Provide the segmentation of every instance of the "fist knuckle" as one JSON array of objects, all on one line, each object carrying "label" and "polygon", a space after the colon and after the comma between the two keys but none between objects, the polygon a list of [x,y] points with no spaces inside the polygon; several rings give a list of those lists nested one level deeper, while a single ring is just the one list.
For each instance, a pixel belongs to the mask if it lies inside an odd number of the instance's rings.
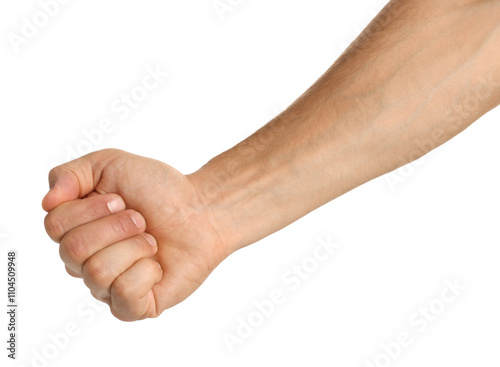
[{"label": "fist knuckle", "polygon": [[59,217],[53,213],[50,213],[46,215],[44,222],[45,228],[47,232],[52,239],[58,241],[64,233],[64,231],[62,223]]},{"label": "fist knuckle", "polygon": [[63,251],[63,255],[67,256],[69,260],[76,262],[80,262],[85,259],[86,259],[87,255],[87,248],[82,237],[77,235],[68,234],[66,237],[64,237],[61,243],[61,250]]},{"label": "fist knuckle", "polygon": [[104,264],[97,258],[92,257],[85,262],[83,270],[84,277],[88,279],[89,281],[100,289],[108,287],[112,278],[112,275],[109,270],[109,267]]},{"label": "fist knuckle", "polygon": [[125,277],[121,276],[114,280],[111,286],[111,293],[121,298],[126,299],[132,296],[133,292],[133,289],[129,281]]}]

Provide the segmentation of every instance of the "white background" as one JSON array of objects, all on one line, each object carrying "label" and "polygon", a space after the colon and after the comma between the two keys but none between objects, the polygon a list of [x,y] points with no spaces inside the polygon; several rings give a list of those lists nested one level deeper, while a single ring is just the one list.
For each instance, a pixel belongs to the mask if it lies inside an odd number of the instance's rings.
[{"label": "white background", "polygon": [[[65,161],[69,150],[90,146],[83,132],[98,128],[101,119],[110,118],[116,125],[92,150],[113,147],[165,161],[185,173],[191,173],[215,155],[239,142],[286,107],[318,78],[386,2],[370,0],[340,1],[242,0],[220,18],[210,0],[178,1],[73,0],[63,6],[17,53],[8,38],[21,33],[24,17],[31,20],[41,9],[38,1],[19,0],[0,3],[0,178],[0,366],[256,366],[365,366],[384,352],[380,344],[393,342],[402,330],[410,333],[414,341],[390,360],[393,366],[498,365],[500,340],[499,249],[500,177],[498,173],[500,110],[490,112],[463,133],[414,165],[395,172],[401,180],[391,186],[388,176],[381,177],[335,200],[281,231],[233,255],[219,266],[195,294],[157,319],[127,324],[113,318],[106,307],[97,312],[85,303],[92,299],[82,281],[66,275],[56,246],[45,234],[40,202],[47,189],[47,173],[54,164]],[[10,249],[18,251],[18,361],[9,361],[6,356],[6,256]],[[231,352],[222,338],[225,333],[236,334],[238,323],[256,310],[253,302],[268,299],[272,289],[282,289],[287,299]],[[169,71],[169,76],[124,120],[110,108],[114,100],[141,83],[148,66]],[[339,242],[341,247],[293,291],[281,276],[313,254],[319,239]],[[436,306],[446,281],[456,279],[468,287],[422,332],[408,321],[413,314],[433,301]],[[55,348],[50,336],[63,332],[67,325],[76,327],[79,333]]]}]

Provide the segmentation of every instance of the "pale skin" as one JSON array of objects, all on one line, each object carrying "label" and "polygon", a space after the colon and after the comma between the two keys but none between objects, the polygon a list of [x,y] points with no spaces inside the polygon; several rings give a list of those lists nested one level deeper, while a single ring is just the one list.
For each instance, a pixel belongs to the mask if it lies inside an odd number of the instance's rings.
[{"label": "pale skin", "polygon": [[197,289],[217,265],[232,253],[286,226],[320,206],[366,182],[416,159],[450,139],[500,103],[500,1],[442,0],[403,1],[390,2],[358,38],[315,84],[282,113],[247,139],[211,160],[196,172],[185,175],[164,163],[118,150],[109,149],[95,152],[55,168],[49,174],[50,190],[43,200],[42,206],[48,213],[44,222],[49,236],[60,245],[60,254],[69,274],[82,278],[94,297],[109,305],[112,313],[121,320],[130,321],[156,317],[165,310],[181,302]]}]

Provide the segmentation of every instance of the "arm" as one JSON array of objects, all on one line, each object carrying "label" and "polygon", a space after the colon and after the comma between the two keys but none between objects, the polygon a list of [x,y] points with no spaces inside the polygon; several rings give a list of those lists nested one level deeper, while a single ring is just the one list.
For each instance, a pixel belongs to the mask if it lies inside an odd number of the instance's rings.
[{"label": "arm", "polygon": [[482,115],[500,103],[500,25],[500,1],[442,0],[391,1],[357,39],[319,80],[285,111],[244,141],[213,159],[195,173],[185,176],[164,163],[115,150],[99,151],[53,169],[49,176],[51,187],[42,204],[49,213],[45,222],[48,234],[60,244],[60,253],[69,273],[83,279],[95,297],[109,304],[114,315],[125,321],[157,316],[164,310],[180,302],[191,294],[220,262],[233,252],[278,230],[318,207],[367,181],[420,157],[460,132]]},{"label": "arm", "polygon": [[287,225],[325,203],[370,180],[418,158],[453,137],[485,113],[500,103],[500,1],[404,1],[390,2],[334,64],[317,82],[284,112],[243,142],[215,158],[190,177],[204,197],[204,202],[221,217],[223,237],[230,238],[234,250],[249,244]]}]

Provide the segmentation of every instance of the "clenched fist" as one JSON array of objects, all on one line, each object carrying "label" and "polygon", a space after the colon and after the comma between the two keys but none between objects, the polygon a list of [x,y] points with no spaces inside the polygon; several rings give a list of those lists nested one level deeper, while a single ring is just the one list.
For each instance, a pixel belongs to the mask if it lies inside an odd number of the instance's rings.
[{"label": "clenched fist", "polygon": [[121,320],[128,321],[156,317],[164,310],[182,301],[198,288],[216,266],[229,254],[219,232],[211,212],[200,205],[199,191],[188,177],[162,162],[117,150],[108,149],[93,153],[55,168],[49,174],[50,190],[43,200],[42,206],[48,213],[45,220],[45,227],[50,237],[60,244],[60,255],[71,275],[82,278],[94,297],[109,305],[112,313]]}]

